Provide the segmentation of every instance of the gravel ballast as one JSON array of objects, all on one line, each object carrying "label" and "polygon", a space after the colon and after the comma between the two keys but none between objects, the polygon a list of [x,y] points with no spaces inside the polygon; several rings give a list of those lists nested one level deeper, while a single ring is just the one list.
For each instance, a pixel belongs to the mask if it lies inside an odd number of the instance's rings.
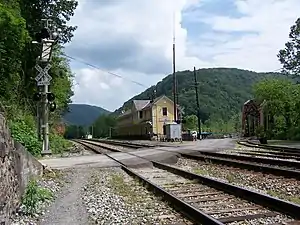
[{"label": "gravel ballast", "polygon": [[[136,170],[134,170],[152,182],[161,186],[173,195],[190,204],[196,208],[204,212],[217,219],[259,214],[272,213],[272,211],[256,204],[239,198],[235,196],[209,186],[204,183],[199,183],[198,181],[185,178],[168,171],[156,168],[154,169],[145,168]],[[242,225],[251,224],[251,225],[258,224],[284,224],[293,220],[293,219],[285,215],[276,213],[270,216],[262,218],[237,221],[228,224]]]},{"label": "gravel ballast", "polygon": [[171,208],[167,203],[163,202],[140,184],[119,168],[111,168],[109,169],[93,170],[92,174],[88,182],[84,187],[82,191],[83,195],[83,200],[89,214],[90,220],[93,224],[125,224],[135,225],[150,224],[170,224],[175,223],[190,224],[178,213]]},{"label": "gravel ballast", "polygon": [[292,156],[286,155],[282,157],[279,155],[275,155],[279,153],[284,153],[282,152],[259,148],[248,147],[244,146],[238,146],[234,149],[231,149],[222,151],[221,153],[231,154],[238,155],[244,155],[249,156],[247,153],[251,154],[251,157],[266,158],[279,160],[290,161],[299,162],[299,158],[295,156]]},{"label": "gravel ballast", "polygon": [[289,201],[300,204],[300,181],[295,179],[291,179],[270,174],[265,174],[260,172],[256,172],[244,169],[237,168],[223,165],[219,164],[208,163],[203,161],[183,158],[179,158],[179,159],[175,166],[189,171],[197,174],[217,179],[234,184],[260,192]]}]

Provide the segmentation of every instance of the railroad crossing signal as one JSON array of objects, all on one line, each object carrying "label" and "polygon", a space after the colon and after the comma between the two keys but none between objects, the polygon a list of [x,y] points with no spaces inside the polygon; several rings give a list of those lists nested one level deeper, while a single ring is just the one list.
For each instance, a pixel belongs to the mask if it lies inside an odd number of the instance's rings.
[{"label": "railroad crossing signal", "polygon": [[39,74],[35,77],[36,82],[37,80],[37,85],[41,86],[44,85],[50,85],[50,80],[51,82],[52,78],[48,73],[48,72],[51,67],[51,65],[49,64],[43,69],[41,66],[37,65],[34,67],[38,70]]}]

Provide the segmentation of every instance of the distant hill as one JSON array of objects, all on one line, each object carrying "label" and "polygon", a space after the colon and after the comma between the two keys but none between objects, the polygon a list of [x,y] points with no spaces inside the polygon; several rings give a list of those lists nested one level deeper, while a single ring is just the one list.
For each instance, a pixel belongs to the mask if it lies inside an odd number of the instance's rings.
[{"label": "distant hill", "polygon": [[[218,118],[226,120],[241,110],[242,104],[248,99],[252,98],[252,87],[255,82],[268,77],[282,77],[285,75],[278,73],[259,73],[233,68],[211,68],[207,69],[201,69],[197,70],[197,78],[199,90],[200,112],[203,122],[210,118]],[[180,105],[184,106],[186,115],[193,114],[197,114],[194,85],[194,80],[193,71],[182,71],[176,73],[178,82],[178,96]],[[172,88],[173,84],[172,79],[172,75],[169,75],[159,82],[155,86],[147,89],[147,90],[125,102],[123,106],[115,111],[114,114],[119,114],[122,110],[127,108],[132,100],[137,99],[149,99],[149,98],[153,92],[153,88],[156,88],[156,96],[165,95],[173,99],[172,94]]]},{"label": "distant hill", "polygon": [[63,118],[66,123],[68,124],[85,126],[86,125],[90,125],[102,114],[107,114],[111,113],[109,111],[97,106],[88,105],[84,104],[70,104],[69,107],[69,112],[65,114]]}]

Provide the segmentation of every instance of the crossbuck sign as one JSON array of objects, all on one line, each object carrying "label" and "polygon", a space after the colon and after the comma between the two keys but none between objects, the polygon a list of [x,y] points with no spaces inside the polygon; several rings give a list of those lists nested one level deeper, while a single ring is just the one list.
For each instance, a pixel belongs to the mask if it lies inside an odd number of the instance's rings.
[{"label": "crossbuck sign", "polygon": [[51,67],[51,65],[49,64],[43,69],[41,66],[37,65],[34,67],[38,70],[39,74],[35,77],[36,82],[37,80],[37,85],[41,86],[44,85],[50,85],[50,80],[51,82],[52,78],[48,73],[48,72]]}]

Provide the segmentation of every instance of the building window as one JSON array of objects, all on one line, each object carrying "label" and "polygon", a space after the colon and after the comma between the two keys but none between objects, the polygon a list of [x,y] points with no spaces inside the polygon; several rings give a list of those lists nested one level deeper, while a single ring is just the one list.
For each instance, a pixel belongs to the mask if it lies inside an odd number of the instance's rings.
[{"label": "building window", "polygon": [[163,113],[163,116],[167,116],[167,107],[163,107],[162,109]]},{"label": "building window", "polygon": [[142,119],[143,117],[143,111],[139,111],[139,118]]}]

